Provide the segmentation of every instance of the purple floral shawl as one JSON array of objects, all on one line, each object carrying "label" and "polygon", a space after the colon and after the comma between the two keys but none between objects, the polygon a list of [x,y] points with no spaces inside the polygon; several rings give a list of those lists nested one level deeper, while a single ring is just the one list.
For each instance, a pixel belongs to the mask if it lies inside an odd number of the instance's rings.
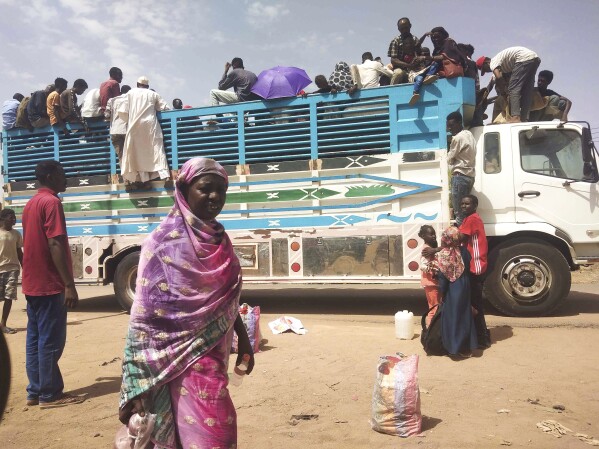
[{"label": "purple floral shawl", "polygon": [[145,410],[158,415],[153,437],[154,442],[165,447],[176,447],[175,430],[167,384],[219,343],[233,325],[237,315],[242,281],[239,262],[223,226],[215,220],[203,222],[191,212],[179,188],[184,184],[188,185],[200,175],[212,173],[223,177],[228,182],[227,174],[220,164],[211,159],[194,158],[183,164],[175,186],[175,203],[167,217],[142,243],[135,298],[132,308],[123,362],[123,377],[120,399],[120,407],[143,393],[148,393],[144,403]]}]

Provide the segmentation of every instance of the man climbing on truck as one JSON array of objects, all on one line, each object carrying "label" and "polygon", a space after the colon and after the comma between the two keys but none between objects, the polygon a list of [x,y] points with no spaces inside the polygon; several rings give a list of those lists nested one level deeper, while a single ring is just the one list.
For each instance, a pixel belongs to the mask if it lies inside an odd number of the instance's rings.
[{"label": "man climbing on truck", "polygon": [[447,129],[452,135],[451,142],[447,157],[451,176],[451,194],[453,211],[456,222],[456,226],[460,226],[464,218],[464,215],[461,209],[461,204],[462,198],[470,193],[474,184],[475,176],[476,142],[472,133],[468,130],[464,129],[462,116],[458,111],[454,111],[447,116]]}]

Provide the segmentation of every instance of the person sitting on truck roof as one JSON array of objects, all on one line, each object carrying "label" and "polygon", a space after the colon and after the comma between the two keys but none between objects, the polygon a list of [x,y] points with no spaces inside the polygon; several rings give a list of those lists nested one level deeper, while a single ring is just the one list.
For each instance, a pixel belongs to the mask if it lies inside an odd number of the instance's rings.
[{"label": "person sitting on truck roof", "polygon": [[47,113],[50,121],[50,125],[57,130],[62,129],[65,134],[68,135],[69,131],[66,127],[63,111],[61,106],[60,95],[67,89],[68,83],[66,79],[58,77],[55,81],[55,90],[48,95],[47,100]]},{"label": "person sitting on truck roof", "polygon": [[50,121],[47,112],[47,98],[50,93],[55,90],[54,84],[50,84],[43,90],[33,92],[27,107],[27,112],[29,121],[34,128],[41,128],[49,125]]},{"label": "person sitting on truck roof", "polygon": [[137,87],[130,90],[127,94],[127,99],[118,110],[118,114],[127,124],[127,128],[121,165],[121,175],[128,184],[134,183],[145,188],[149,187],[150,181],[156,177],[167,180],[170,176],[163,141],[163,134],[156,115],[157,111],[169,110],[168,106],[161,96],[149,88],[149,79],[142,75],[137,81]]},{"label": "person sitting on truck roof", "polygon": [[[236,57],[230,62],[226,62],[224,73],[218,85],[219,89],[212,89],[210,92],[210,105],[215,106],[222,104],[229,104],[246,101],[250,101],[254,98],[251,89],[257,80],[257,76],[252,72],[244,69],[243,59]],[[234,92],[226,91],[232,87]],[[229,73],[231,67],[234,69]]]},{"label": "person sitting on truck roof", "polygon": [[335,66],[334,70],[329,77],[328,81],[329,85],[334,85],[340,90],[347,90],[353,86],[353,81],[349,65],[343,61],[339,61]]},{"label": "person sitting on truck roof", "polygon": [[[483,75],[488,72],[492,72],[496,83],[496,89],[500,95],[506,95],[509,100],[509,116],[507,121],[511,123],[525,122],[529,120],[529,115],[532,103],[535,76],[541,60],[535,52],[525,47],[515,46],[503,50],[496,55],[492,59],[484,56],[480,57],[477,61],[477,66]],[[505,80],[509,73],[509,82]]]},{"label": "person sitting on truck roof", "polygon": [[353,64],[350,68],[354,84],[350,90],[362,89],[378,87],[380,86],[380,79],[381,75],[385,75],[389,77],[393,76],[393,72],[381,63],[374,60],[371,52],[366,52],[362,54],[362,64],[358,65]]},{"label": "person sitting on truck roof", "polygon": [[337,86],[329,84],[329,83],[324,75],[317,75],[314,80],[314,82],[319,89],[311,93],[317,94],[326,93],[336,93],[340,90]]},{"label": "person sitting on truck roof", "polygon": [[462,67],[465,67],[465,57],[459,49],[457,43],[450,37],[448,32],[442,27],[434,27],[429,34],[434,46],[432,60],[438,62],[440,66],[438,74],[442,77],[450,76],[444,73],[444,63],[448,60]]},{"label": "person sitting on truck roof", "polygon": [[192,108],[192,106],[183,104],[182,100],[178,98],[174,98],[172,103],[174,111],[175,110],[188,109]]},{"label": "person sitting on truck roof", "polygon": [[30,132],[34,130],[29,119],[27,111],[27,107],[30,101],[31,97],[27,95],[20,103],[17,110],[15,127],[28,129]]},{"label": "person sitting on truck roof", "polygon": [[63,116],[65,122],[78,122],[84,125],[87,132],[87,124],[81,115],[80,108],[78,105],[77,96],[82,94],[89,87],[85,80],[81,79],[77,79],[73,84],[73,87],[65,90],[60,96],[60,102]]},{"label": "person sitting on truck roof", "polygon": [[121,69],[117,67],[112,67],[109,71],[110,78],[106,81],[101,84],[99,89],[100,103],[100,108],[103,114],[105,110],[109,99],[121,95],[120,88],[120,84],[123,78],[123,74]]},{"label": "person sitting on truck roof", "polygon": [[470,44],[457,43],[457,45],[459,50],[461,51],[465,59],[465,63],[464,76],[475,80],[475,88],[477,92],[480,88],[480,80],[478,70],[476,63],[472,58],[475,48]]},{"label": "person sitting on truck roof", "polygon": [[88,91],[88,92],[84,98],[81,107],[81,115],[87,122],[103,120],[103,115],[101,110],[100,101],[100,89],[96,88]]},{"label": "person sitting on truck roof", "polygon": [[391,64],[393,68],[393,74],[390,83],[391,85],[404,83],[408,83],[408,72],[413,69],[412,64],[415,57],[421,54],[420,47],[423,39],[419,39],[411,33],[411,21],[406,17],[398,19],[397,27],[400,34],[389,43],[388,55],[391,59]]},{"label": "person sitting on truck roof", "polygon": [[414,83],[414,95],[410,101],[410,105],[415,104],[419,98],[419,90],[423,84],[429,84],[437,80],[438,76],[434,74],[429,74],[429,70],[432,66],[426,61],[430,61],[431,56],[430,49],[426,47],[421,47],[421,55],[416,57],[413,62],[412,67],[408,74],[408,81]]},{"label": "person sitting on truck roof", "polygon": [[11,99],[4,102],[2,108],[2,113],[3,129],[8,130],[14,128],[16,125],[17,111],[20,104],[24,97],[21,93],[15,93]]},{"label": "person sitting on truck roof", "polygon": [[568,119],[568,114],[573,103],[567,98],[548,88],[549,84],[553,81],[554,73],[546,69],[539,72],[537,80],[537,88],[540,95],[547,99],[547,106],[540,110],[531,112],[531,121],[542,120],[551,120],[556,118],[566,122]]},{"label": "person sitting on truck roof", "polygon": [[105,117],[110,123],[110,134],[111,142],[114,148],[120,165],[121,164],[127,127],[127,123],[119,116],[118,111],[127,101],[127,94],[131,89],[131,87],[127,85],[123,85],[120,91],[122,95],[108,99],[105,111]]},{"label": "person sitting on truck roof", "polygon": [[449,61],[456,66],[464,66],[464,58],[455,41],[449,37],[449,33],[442,27],[435,27],[430,32],[425,34],[423,38],[429,35],[434,46],[433,52],[432,56],[425,56],[425,60],[431,64],[425,72],[415,79],[413,95],[409,102],[410,107],[414,105],[419,101],[420,97],[419,93],[422,85],[433,83],[440,77],[450,76],[445,67],[444,61]]},{"label": "person sitting on truck roof", "polygon": [[463,120],[460,111],[454,111],[447,116],[447,129],[452,135],[451,142],[447,157],[451,175],[451,186],[450,190],[452,199],[452,205],[456,222],[456,226],[460,226],[464,218],[464,215],[461,209],[461,203],[464,196],[469,194],[474,184],[475,174],[476,142],[471,132],[463,128]]},{"label": "person sitting on truck roof", "polygon": [[[381,75],[379,80],[380,86],[386,86],[390,85],[391,79],[391,78],[385,75]],[[380,56],[376,56],[374,60],[384,65]],[[393,71],[393,67],[392,64],[387,64],[386,66],[389,70]]]}]

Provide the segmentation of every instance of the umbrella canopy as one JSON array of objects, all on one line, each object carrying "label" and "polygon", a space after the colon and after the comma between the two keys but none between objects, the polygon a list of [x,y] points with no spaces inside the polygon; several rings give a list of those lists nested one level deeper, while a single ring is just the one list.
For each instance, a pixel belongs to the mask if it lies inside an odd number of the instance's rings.
[{"label": "umbrella canopy", "polygon": [[296,67],[288,67],[279,66],[263,71],[259,74],[256,82],[253,86],[251,91],[265,99],[269,99],[291,97],[298,95],[303,88],[309,85],[312,81],[304,70]]}]

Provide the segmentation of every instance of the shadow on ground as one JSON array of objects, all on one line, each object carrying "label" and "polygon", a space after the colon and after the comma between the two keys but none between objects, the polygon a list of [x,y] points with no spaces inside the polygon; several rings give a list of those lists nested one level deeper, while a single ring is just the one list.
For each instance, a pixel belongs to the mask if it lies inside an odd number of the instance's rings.
[{"label": "shadow on ground", "polygon": [[422,426],[421,431],[423,432],[434,429],[438,424],[442,423],[441,419],[424,415],[422,417]]},{"label": "shadow on ground", "polygon": [[[566,301],[555,312],[550,314],[549,316],[561,317],[574,316],[581,314],[595,314],[599,313],[599,294],[595,294],[587,292],[577,291],[571,291]],[[599,285],[596,285],[597,292],[599,292]],[[576,288],[575,284],[572,288]]]},{"label": "shadow on ground", "polygon": [[115,295],[106,295],[102,296],[99,296],[87,298],[80,298],[78,306],[75,310],[78,312],[87,312],[102,313],[115,314],[122,313],[123,310],[117,301]]},{"label": "shadow on ground", "polygon": [[[399,310],[408,310],[413,312],[415,316],[421,316],[428,310],[423,290],[419,288],[400,288],[396,290],[369,288],[358,288],[292,288],[286,289],[278,288],[273,290],[263,289],[245,289],[240,300],[254,306],[259,305],[263,313],[282,314],[321,314],[328,313],[340,315],[393,315]],[[563,317],[599,313],[599,294],[580,291],[572,291],[566,301],[550,316]],[[487,303],[485,311],[486,315],[503,316]]]},{"label": "shadow on ground", "polygon": [[74,390],[69,390],[69,394],[77,395],[86,394],[88,399],[94,398],[111,394],[118,393],[120,390],[122,380],[120,376],[116,377],[99,377],[95,379],[95,383],[91,384],[91,385]]},{"label": "shadow on ground", "polygon": [[393,315],[399,310],[410,310],[416,315],[423,315],[428,309],[423,289],[405,289],[397,290],[337,288],[292,288],[288,289],[264,290],[243,290],[241,300],[253,306],[260,305],[262,313],[283,314],[320,314],[353,315]]},{"label": "shadow on ground", "polygon": [[[422,316],[428,309],[424,293],[421,288],[399,288],[395,290],[375,288],[365,288],[364,286],[340,288],[320,288],[304,287],[282,288],[278,286],[270,290],[263,287],[258,289],[250,287],[243,290],[241,300],[253,306],[259,305],[263,313],[282,314],[321,314],[328,313],[340,315],[393,315],[399,310],[408,310],[413,312],[415,316]],[[572,291],[566,301],[550,316],[563,317],[599,313],[599,294],[582,291]],[[95,297],[81,299],[77,311],[112,314],[118,314],[123,312],[114,295],[104,295]],[[487,303],[485,311],[486,315],[503,316]]]}]

